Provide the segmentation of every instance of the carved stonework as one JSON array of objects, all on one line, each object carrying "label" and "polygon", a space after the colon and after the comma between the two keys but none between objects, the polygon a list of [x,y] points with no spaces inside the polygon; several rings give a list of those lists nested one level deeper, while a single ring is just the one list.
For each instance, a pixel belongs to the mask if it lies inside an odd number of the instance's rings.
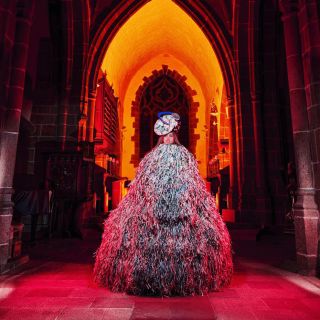
[{"label": "carved stonework", "polygon": [[198,122],[196,115],[199,105],[199,103],[193,101],[192,97],[197,93],[189,87],[186,82],[187,77],[180,75],[176,70],[171,70],[164,64],[161,70],[153,70],[151,77],[144,77],[144,84],[139,87],[136,94],[136,99],[132,103],[131,115],[135,118],[133,125],[135,129],[135,133],[132,139],[135,143],[135,152],[132,157],[131,162],[136,167],[143,156],[147,152],[156,144],[158,138],[153,131],[153,126],[156,121],[158,112],[167,110],[176,112],[181,116],[182,124],[179,134],[179,139],[182,144],[189,148],[191,152],[195,153],[196,142],[199,138],[199,135],[195,135],[194,132]]}]

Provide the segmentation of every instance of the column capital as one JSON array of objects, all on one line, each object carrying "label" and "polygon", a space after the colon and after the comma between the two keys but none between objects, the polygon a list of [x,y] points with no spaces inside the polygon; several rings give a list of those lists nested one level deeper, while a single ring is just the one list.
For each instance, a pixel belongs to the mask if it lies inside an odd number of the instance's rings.
[{"label": "column capital", "polygon": [[299,7],[299,1],[297,0],[278,0],[280,11],[282,13],[283,17],[285,17],[289,15],[293,14],[297,12]]}]

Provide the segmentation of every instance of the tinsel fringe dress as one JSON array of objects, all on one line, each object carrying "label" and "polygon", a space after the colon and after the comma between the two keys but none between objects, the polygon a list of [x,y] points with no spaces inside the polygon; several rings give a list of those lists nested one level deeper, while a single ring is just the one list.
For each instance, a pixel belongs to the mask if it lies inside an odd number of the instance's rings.
[{"label": "tinsel fringe dress", "polygon": [[112,210],[109,216],[105,221],[101,245],[95,253],[94,280],[101,286],[105,286],[115,292],[125,292],[136,295],[171,296],[202,295],[210,291],[216,291],[230,284],[233,271],[231,240],[225,224],[216,208],[214,197],[206,189],[205,183],[199,173],[198,164],[194,156],[184,146],[175,144],[160,144],[143,157],[139,165],[135,177],[130,184],[129,190],[116,209]]}]

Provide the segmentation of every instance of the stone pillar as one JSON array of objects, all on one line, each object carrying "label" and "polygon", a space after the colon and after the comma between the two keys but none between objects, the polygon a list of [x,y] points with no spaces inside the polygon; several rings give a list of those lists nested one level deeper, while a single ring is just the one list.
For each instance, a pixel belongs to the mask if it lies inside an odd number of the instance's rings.
[{"label": "stone pillar", "polygon": [[248,22],[249,20],[248,30],[249,46],[248,50],[249,56],[249,68],[250,90],[250,97],[252,114],[253,128],[254,157],[255,159],[254,169],[255,177],[255,204],[256,202],[255,215],[256,221],[262,228],[271,223],[271,216],[270,195],[267,194],[265,168],[264,142],[264,138],[262,114],[261,89],[260,70],[261,70],[259,53],[260,19],[260,10],[261,5],[259,0],[250,0],[248,8],[249,10]]},{"label": "stone pillar", "polygon": [[311,138],[311,149],[312,165],[313,169],[316,194],[316,201],[319,207],[320,205],[320,93],[320,51],[319,47],[320,41],[320,10],[320,3],[316,0],[302,0],[300,3],[299,18],[299,22],[301,38],[301,49],[304,74],[306,97],[309,122],[309,126]]},{"label": "stone pillar", "polygon": [[252,100],[252,92],[256,96],[259,90],[254,87],[257,86],[259,75],[256,66],[258,61],[255,56],[257,53],[257,34],[256,21],[259,17],[259,12],[257,15],[258,5],[254,6],[254,4],[262,1],[243,1],[239,7],[242,14],[239,15],[238,27],[235,29],[236,33],[234,41],[235,48],[234,50],[237,67],[239,71],[238,75],[240,86],[241,96],[241,102],[239,110],[235,110],[237,138],[238,153],[237,158],[239,193],[237,220],[246,223],[254,225],[261,225],[260,218],[257,214],[256,210],[259,205],[257,202],[256,171],[256,166],[258,161],[255,157],[255,144],[254,123]]},{"label": "stone pillar", "polygon": [[298,183],[297,200],[294,207],[297,262],[301,273],[314,274],[316,267],[318,239],[318,224],[319,214],[317,206],[314,199],[315,193],[312,169],[311,164],[310,141],[310,135],[308,117],[306,103],[305,86],[303,76],[303,70],[301,54],[301,48],[298,19],[297,15],[298,7],[298,1],[280,0],[280,7],[283,15],[282,18],[284,29],[285,46],[286,50],[291,113],[293,136]]},{"label": "stone pillar", "polygon": [[237,157],[236,141],[235,118],[234,101],[233,97],[228,97],[227,100],[228,115],[229,137],[229,154],[230,176],[230,184],[228,197],[229,199],[229,205],[230,209],[237,209],[237,199],[238,197],[236,185],[237,182],[236,177],[236,166],[237,162],[236,155]]},{"label": "stone pillar", "polygon": [[11,200],[12,188],[12,183],[14,175],[16,152],[23,96],[25,76],[29,44],[29,38],[34,8],[34,0],[17,1],[16,14],[16,20],[15,39],[12,55],[12,59],[10,81],[8,92],[7,106],[5,112],[3,125],[0,130],[0,198],[0,270],[5,269],[8,260],[9,238],[9,234],[12,218],[12,204]]},{"label": "stone pillar", "polygon": [[266,186],[265,165],[264,148],[262,127],[261,104],[260,96],[253,93],[251,95],[251,101],[253,116],[254,141],[255,159],[255,166],[256,200],[256,208],[257,222],[263,227],[271,223],[270,209],[271,211],[270,200],[270,195],[267,194]]},{"label": "stone pillar", "polygon": [[57,131],[58,137],[61,143],[61,150],[64,150],[66,146],[66,142],[69,138],[68,136],[69,132],[68,127],[69,126],[68,119],[70,116],[71,111],[70,108],[70,97],[72,78],[73,56],[74,45],[73,32],[74,34],[73,25],[73,15],[72,0],[62,0],[61,3],[61,20],[60,20],[62,32],[62,39],[57,38],[57,42],[63,42],[60,44],[62,51],[62,55],[59,60],[62,65],[61,67],[62,73],[60,81],[61,81],[60,94],[59,108],[58,119],[58,129]]},{"label": "stone pillar", "polygon": [[[271,208],[271,222],[278,231],[284,225],[284,217],[286,213],[285,207],[287,204],[287,194],[281,170],[287,161],[287,154],[290,154],[286,147],[286,138],[281,128],[286,127],[286,123],[279,121],[282,115],[281,108],[282,104],[279,92],[282,84],[282,77],[278,78],[279,70],[278,64],[281,59],[278,58],[280,41],[284,49],[283,37],[277,34],[279,27],[278,8],[277,4],[264,1],[260,1],[261,5],[260,9],[261,13],[260,24],[262,29],[260,33],[260,60],[263,64],[260,63],[259,79],[263,82],[263,95],[261,98],[262,103],[263,119],[264,150],[266,151],[265,163],[267,175],[265,178],[266,182],[267,193],[271,200],[270,204]],[[293,142],[288,141],[291,147]]]},{"label": "stone pillar", "polygon": [[88,99],[87,119],[87,137],[86,141],[91,142],[95,141],[94,140],[94,131],[95,111],[96,93],[97,92],[93,90],[89,90]]},{"label": "stone pillar", "polygon": [[64,150],[66,145],[67,134],[68,116],[69,99],[70,93],[70,87],[66,87],[65,89],[62,89],[63,93],[62,92],[62,97],[60,101],[59,111],[58,116],[58,126],[57,124],[58,129],[57,133],[61,144],[61,150]]},{"label": "stone pillar", "polygon": [[11,64],[11,54],[14,43],[15,25],[16,19],[15,14],[16,8],[16,4],[13,0],[11,1],[0,1],[0,71],[1,69],[0,76],[0,123],[4,120],[5,109],[6,107],[8,90],[10,78]]}]

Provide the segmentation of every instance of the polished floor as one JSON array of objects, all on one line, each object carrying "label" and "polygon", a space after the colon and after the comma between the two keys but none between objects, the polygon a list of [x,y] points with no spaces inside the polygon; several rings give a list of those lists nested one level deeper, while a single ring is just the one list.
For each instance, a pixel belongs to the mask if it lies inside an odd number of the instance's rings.
[{"label": "polished floor", "polygon": [[231,286],[220,292],[214,292],[204,296],[194,297],[154,298],[129,296],[125,294],[115,294],[104,288],[98,288],[92,281],[93,253],[99,243],[99,234],[94,231],[87,231],[84,240],[76,239],[53,239],[40,241],[32,247],[26,248],[30,254],[31,261],[23,268],[13,274],[0,276],[0,319],[6,320],[51,319],[71,319],[78,320],[91,319],[121,320],[148,319],[195,319],[242,319],[246,320],[257,319],[291,320],[295,319],[304,320],[320,319],[320,278],[306,277],[293,272],[295,268],[294,259],[294,236],[274,233],[264,235],[258,243],[255,239],[257,230],[243,229],[231,229],[231,234],[233,242],[235,270]]}]

